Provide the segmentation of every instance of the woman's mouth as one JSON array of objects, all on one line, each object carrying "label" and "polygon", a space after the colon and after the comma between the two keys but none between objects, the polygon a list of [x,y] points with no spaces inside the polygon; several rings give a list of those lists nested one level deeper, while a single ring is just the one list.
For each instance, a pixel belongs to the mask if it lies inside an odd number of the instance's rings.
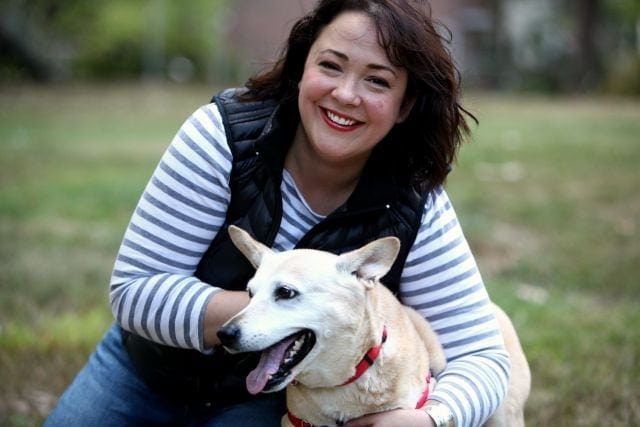
[{"label": "woman's mouth", "polygon": [[329,126],[335,129],[343,131],[348,130],[353,130],[363,123],[354,119],[340,115],[335,112],[322,108],[321,109],[323,113],[323,117]]}]

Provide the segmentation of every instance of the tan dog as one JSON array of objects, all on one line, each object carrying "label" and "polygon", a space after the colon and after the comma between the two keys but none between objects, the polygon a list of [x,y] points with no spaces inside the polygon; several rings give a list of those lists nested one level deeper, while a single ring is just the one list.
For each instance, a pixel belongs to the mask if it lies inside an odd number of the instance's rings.
[{"label": "tan dog", "polygon": [[[379,281],[391,267],[399,251],[400,241],[393,237],[379,239],[359,249],[338,256],[322,251],[302,249],[277,253],[253,239],[248,233],[231,225],[229,232],[235,244],[257,269],[247,288],[251,296],[250,304],[225,324],[218,334],[224,346],[231,352],[261,351],[262,355],[258,367],[247,376],[247,388],[253,394],[278,391],[286,387],[289,414],[283,417],[282,426],[290,426],[302,420],[313,425],[340,425],[346,421],[366,414],[399,408],[414,408],[422,406],[428,389],[429,373],[438,374],[446,367],[444,354],[435,334],[421,315],[400,303]],[[523,407],[529,391],[530,377],[529,369],[514,329],[506,315],[498,308],[496,312],[512,361],[512,376],[507,398],[488,424],[495,426],[524,426]]]}]

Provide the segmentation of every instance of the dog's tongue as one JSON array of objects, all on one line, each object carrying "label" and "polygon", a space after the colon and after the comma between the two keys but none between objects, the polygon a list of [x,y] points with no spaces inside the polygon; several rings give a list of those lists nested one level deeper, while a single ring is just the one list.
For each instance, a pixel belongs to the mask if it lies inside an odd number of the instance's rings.
[{"label": "dog's tongue", "polygon": [[257,394],[263,390],[269,380],[269,376],[277,372],[286,351],[295,339],[295,337],[290,337],[263,351],[257,367],[247,375],[246,382],[247,390],[252,394]]}]

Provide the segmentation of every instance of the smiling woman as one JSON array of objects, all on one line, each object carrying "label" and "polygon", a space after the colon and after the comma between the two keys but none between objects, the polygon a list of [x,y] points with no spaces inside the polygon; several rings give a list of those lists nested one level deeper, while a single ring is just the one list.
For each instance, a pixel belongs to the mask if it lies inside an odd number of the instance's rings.
[{"label": "smiling woman", "polygon": [[[309,52],[299,86],[298,106],[301,124],[298,128],[285,161],[285,165],[313,210],[321,214],[328,214],[341,205],[353,191],[363,168],[373,149],[389,132],[394,125],[402,121],[410,111],[413,101],[404,99],[407,85],[407,73],[405,69],[391,64],[384,50],[379,44],[374,23],[368,16],[354,12],[347,12],[340,15],[323,30]],[[313,182],[323,182],[323,186],[313,186]],[[315,164],[314,168],[303,167],[308,164]]]},{"label": "smiling woman", "polygon": [[[393,235],[401,242],[400,252],[381,282],[433,324],[449,362],[427,404],[446,412],[444,419],[462,425],[478,425],[488,418],[504,397],[509,378],[509,363],[484,284],[443,186],[467,127],[456,71],[431,18],[427,3],[421,0],[320,0],[314,10],[294,25],[281,58],[268,70],[251,78],[246,88],[225,90],[190,116],[177,133],[150,180],[129,223],[115,262],[110,287],[111,306],[116,322],[48,419],[47,425],[121,425],[188,424],[205,419],[213,425],[236,425],[239,418],[254,426],[278,425],[285,406],[281,393],[253,396],[245,388],[248,373],[251,392],[267,388],[271,362],[258,363],[257,355],[230,355],[221,348],[217,333],[224,323],[248,304],[247,282],[255,272],[234,247],[227,229],[234,224],[250,232],[260,244],[281,251],[296,248],[313,248],[335,253],[350,251],[381,237]],[[389,426],[434,425],[425,412],[411,408],[373,416],[365,421]],[[289,290],[281,289],[281,303],[291,302]]]}]

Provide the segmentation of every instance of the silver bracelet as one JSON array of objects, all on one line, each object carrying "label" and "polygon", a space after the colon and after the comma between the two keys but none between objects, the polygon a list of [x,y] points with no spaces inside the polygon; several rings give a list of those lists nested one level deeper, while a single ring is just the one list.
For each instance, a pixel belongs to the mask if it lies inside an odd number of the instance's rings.
[{"label": "silver bracelet", "polygon": [[448,407],[438,402],[432,402],[424,407],[424,411],[432,418],[436,425],[436,427],[455,427],[454,417],[452,413]]}]

